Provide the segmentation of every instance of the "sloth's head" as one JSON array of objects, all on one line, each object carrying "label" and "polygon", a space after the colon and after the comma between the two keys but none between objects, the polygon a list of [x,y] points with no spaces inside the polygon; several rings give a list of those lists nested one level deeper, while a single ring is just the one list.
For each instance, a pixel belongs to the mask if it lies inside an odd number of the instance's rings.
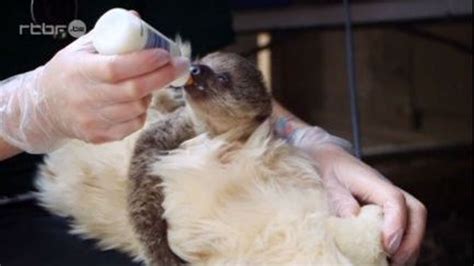
[{"label": "sloth's head", "polygon": [[219,52],[210,54],[192,65],[191,71],[191,75],[193,79],[193,84],[185,86],[185,95],[186,101],[191,108],[198,119],[204,123],[208,132],[215,135],[225,133],[231,130],[240,130],[242,134],[249,133],[271,115],[271,98],[264,85],[261,73],[254,64],[239,55]]}]

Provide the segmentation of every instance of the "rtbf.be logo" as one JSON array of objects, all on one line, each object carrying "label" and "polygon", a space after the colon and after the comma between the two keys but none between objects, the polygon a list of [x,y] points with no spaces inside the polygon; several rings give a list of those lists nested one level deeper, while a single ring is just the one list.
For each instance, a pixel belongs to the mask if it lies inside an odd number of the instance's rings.
[{"label": "rtbf.be logo", "polygon": [[45,35],[58,36],[64,38],[68,32],[73,38],[78,38],[86,33],[87,29],[85,23],[81,20],[76,19],[72,21],[67,25],[52,25],[44,23],[38,24],[31,23],[28,25],[19,25],[19,34],[22,35],[26,34],[35,35]]}]

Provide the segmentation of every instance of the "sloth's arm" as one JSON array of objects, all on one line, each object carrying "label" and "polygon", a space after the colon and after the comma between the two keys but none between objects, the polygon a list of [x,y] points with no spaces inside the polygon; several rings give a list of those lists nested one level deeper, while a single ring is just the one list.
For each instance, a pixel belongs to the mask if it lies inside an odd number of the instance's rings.
[{"label": "sloth's arm", "polygon": [[163,114],[171,113],[181,107],[185,105],[183,92],[183,88],[163,88],[154,93],[152,102],[151,107],[157,110]]},{"label": "sloth's arm", "polygon": [[156,122],[143,131],[137,140],[129,171],[130,189],[128,196],[128,205],[130,218],[132,225],[140,240],[144,248],[146,259],[150,265],[180,265],[182,262],[169,248],[167,240],[167,226],[166,221],[161,217],[164,211],[162,204],[164,197],[160,184],[162,181],[160,176],[150,174],[148,170],[152,163],[156,161],[158,156],[164,154],[168,151],[176,148],[184,141],[191,138],[195,135],[192,124],[181,108],[164,119]]}]

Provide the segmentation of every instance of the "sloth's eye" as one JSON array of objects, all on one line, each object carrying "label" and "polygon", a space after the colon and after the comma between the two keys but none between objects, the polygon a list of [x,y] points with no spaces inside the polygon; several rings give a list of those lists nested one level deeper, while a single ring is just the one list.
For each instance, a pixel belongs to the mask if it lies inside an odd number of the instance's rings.
[{"label": "sloth's eye", "polygon": [[225,84],[229,83],[230,79],[228,74],[219,74],[218,76],[217,74],[217,79],[220,83],[224,83]]}]

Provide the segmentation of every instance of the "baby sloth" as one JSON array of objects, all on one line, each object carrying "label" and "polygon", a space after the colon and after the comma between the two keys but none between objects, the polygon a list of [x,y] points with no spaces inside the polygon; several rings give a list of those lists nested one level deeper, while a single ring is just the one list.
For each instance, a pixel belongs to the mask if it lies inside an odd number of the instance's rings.
[{"label": "baby sloth", "polygon": [[[98,240],[101,247],[119,249],[150,265],[176,265],[185,263],[199,265],[386,265],[386,258],[381,245],[381,231],[382,213],[379,207],[371,205],[363,207],[357,217],[341,219],[332,215],[328,206],[325,189],[311,160],[302,153],[275,136],[270,122],[271,98],[266,90],[260,73],[252,63],[235,54],[215,53],[205,57],[192,67],[193,84],[184,87],[185,106],[154,118],[143,130],[122,141],[103,145],[92,145],[74,141],[49,155],[38,179],[40,203],[55,213],[73,218],[73,232]],[[173,99],[163,98],[154,102],[160,104]]]}]

